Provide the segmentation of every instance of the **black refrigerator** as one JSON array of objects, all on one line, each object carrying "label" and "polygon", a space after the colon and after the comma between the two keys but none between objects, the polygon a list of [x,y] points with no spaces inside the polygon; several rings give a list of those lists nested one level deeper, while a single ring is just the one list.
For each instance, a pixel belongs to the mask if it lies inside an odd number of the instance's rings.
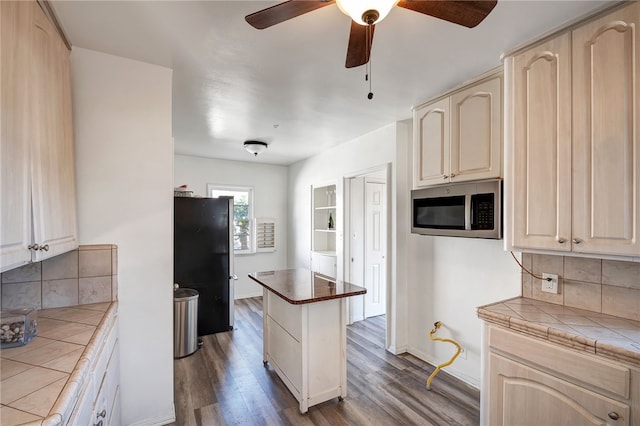
[{"label": "black refrigerator", "polygon": [[233,267],[233,197],[208,198],[174,197],[174,282],[182,288],[191,288],[198,291],[198,336],[233,330],[234,317],[233,304],[233,281],[235,277]]}]

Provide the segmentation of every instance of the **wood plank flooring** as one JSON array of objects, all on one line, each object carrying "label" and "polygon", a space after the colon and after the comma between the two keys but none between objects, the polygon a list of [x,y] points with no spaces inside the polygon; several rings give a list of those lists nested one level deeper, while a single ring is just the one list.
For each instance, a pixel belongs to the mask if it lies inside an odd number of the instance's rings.
[{"label": "wood plank flooring", "polygon": [[174,385],[177,426],[250,425],[439,425],[477,425],[479,421],[479,392],[442,371],[434,378],[430,391],[426,390],[425,384],[434,367],[410,355],[394,356],[384,349],[385,316],[370,318],[348,327],[348,395],[342,402],[335,399],[310,408],[305,415],[300,414],[297,402],[269,365],[264,366],[262,360],[262,297],[236,300],[235,331],[205,336],[203,347],[193,355],[174,361]]}]

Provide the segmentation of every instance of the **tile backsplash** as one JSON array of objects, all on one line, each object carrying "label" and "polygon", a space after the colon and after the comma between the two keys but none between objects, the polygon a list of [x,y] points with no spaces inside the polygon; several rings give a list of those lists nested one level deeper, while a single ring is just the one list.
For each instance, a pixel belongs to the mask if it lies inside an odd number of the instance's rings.
[{"label": "tile backsplash", "polygon": [[0,304],[3,309],[23,307],[50,308],[71,306],[85,304],[107,302],[117,300],[117,245],[87,245],[81,246],[77,249],[43,261],[28,264],[1,274],[1,291]]},{"label": "tile backsplash", "polygon": [[522,270],[522,296],[558,304],[640,321],[640,263],[599,259],[533,254],[523,253],[522,260],[523,266],[536,275],[540,276],[544,273],[558,274],[559,278],[557,295],[541,291],[542,281],[533,277]]}]

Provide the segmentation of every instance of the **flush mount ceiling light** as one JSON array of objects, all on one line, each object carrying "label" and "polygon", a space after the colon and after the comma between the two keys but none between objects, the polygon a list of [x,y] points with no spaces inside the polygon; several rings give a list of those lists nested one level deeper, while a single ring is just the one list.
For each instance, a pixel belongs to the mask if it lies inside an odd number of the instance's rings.
[{"label": "flush mount ceiling light", "polygon": [[254,156],[256,156],[264,151],[268,146],[269,145],[265,142],[252,140],[249,140],[244,142],[244,148],[250,153],[254,154]]},{"label": "flush mount ceiling light", "polygon": [[371,25],[375,23],[378,23],[384,19],[392,8],[399,0],[368,0],[364,1],[360,0],[335,0],[340,10],[346,15],[351,17],[353,21],[361,25]]}]

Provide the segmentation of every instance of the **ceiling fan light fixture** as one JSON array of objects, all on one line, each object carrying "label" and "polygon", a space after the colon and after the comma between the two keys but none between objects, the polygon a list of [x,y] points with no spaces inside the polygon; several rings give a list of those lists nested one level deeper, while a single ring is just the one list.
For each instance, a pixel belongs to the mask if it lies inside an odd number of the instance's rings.
[{"label": "ceiling fan light fixture", "polygon": [[377,24],[385,18],[389,12],[396,4],[399,0],[336,0],[337,5],[344,14],[349,16],[355,22],[361,25],[368,25]]},{"label": "ceiling fan light fixture", "polygon": [[265,142],[253,140],[248,140],[244,142],[244,148],[250,153],[255,155],[253,156],[256,156],[266,150],[268,146],[269,145]]}]

